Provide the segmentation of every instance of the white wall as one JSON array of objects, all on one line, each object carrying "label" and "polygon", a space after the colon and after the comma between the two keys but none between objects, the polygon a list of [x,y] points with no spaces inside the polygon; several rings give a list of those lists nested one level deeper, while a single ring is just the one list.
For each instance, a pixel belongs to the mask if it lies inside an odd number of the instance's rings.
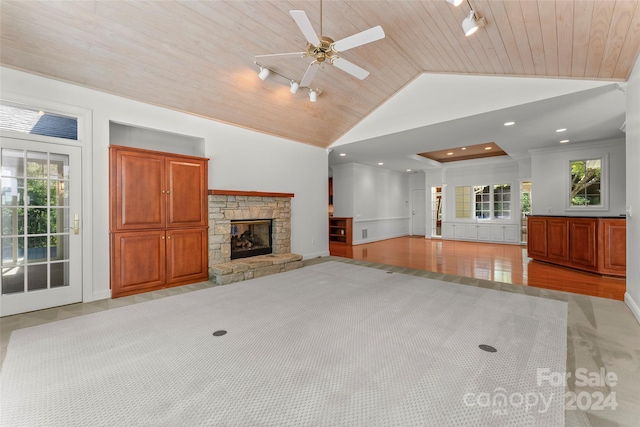
[{"label": "white wall", "polygon": [[91,253],[86,252],[91,259],[92,281],[89,292],[85,292],[84,301],[110,297],[109,283],[108,176],[108,149],[110,138],[110,121],[203,139],[205,143],[205,156],[209,158],[209,188],[221,189],[295,193],[292,203],[292,251],[307,257],[328,255],[327,202],[328,158],[326,150],[162,108],[6,68],[0,68],[2,99],[30,98],[36,100],[52,101],[91,110],[93,129],[91,162],[83,166],[91,170],[94,186],[88,194],[92,199],[93,248]]},{"label": "white wall", "polygon": [[[334,216],[338,217],[342,216],[353,217],[353,243],[358,244],[402,236],[409,234],[410,203],[409,174],[392,171],[385,169],[351,163],[333,167]],[[363,230],[366,230],[367,238],[363,237]]]},{"label": "white wall", "polygon": [[344,164],[332,166],[333,194],[333,201],[334,211],[333,216],[338,217],[354,217],[354,171],[353,164]]},{"label": "white wall", "polygon": [[[625,213],[625,140],[613,140],[562,146],[548,149],[532,150],[532,213],[536,215],[601,216],[617,216]],[[567,210],[568,205],[570,184],[569,163],[572,160],[599,158],[608,155],[608,184],[602,188],[609,191],[609,209],[596,211],[584,210]]]},{"label": "white wall", "polygon": [[639,57],[628,81],[626,95],[626,204],[631,210],[631,215],[627,215],[627,273],[625,301],[640,323],[640,264],[639,260],[640,256],[640,185],[640,126],[640,57]]}]

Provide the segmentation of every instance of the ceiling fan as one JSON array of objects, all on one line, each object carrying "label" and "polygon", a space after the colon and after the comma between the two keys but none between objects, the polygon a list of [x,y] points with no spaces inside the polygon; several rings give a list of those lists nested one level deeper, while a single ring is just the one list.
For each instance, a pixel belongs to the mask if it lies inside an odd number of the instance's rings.
[{"label": "ceiling fan", "polygon": [[[308,67],[299,85],[303,87],[308,87],[321,65],[328,63],[348,73],[361,80],[369,75],[368,71],[339,56],[341,52],[384,38],[385,34],[380,25],[334,42],[331,38],[321,35],[317,35],[313,28],[309,19],[303,10],[290,10],[290,14],[302,32],[308,43],[305,52],[299,52],[262,55],[258,55],[254,58],[273,58],[306,57],[315,58]],[[320,33],[322,34],[322,0],[320,0]]]}]

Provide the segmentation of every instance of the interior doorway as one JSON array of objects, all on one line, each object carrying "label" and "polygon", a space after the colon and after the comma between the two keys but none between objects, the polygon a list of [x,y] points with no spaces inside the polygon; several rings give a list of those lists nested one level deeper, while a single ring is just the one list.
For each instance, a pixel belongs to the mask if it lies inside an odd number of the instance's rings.
[{"label": "interior doorway", "polygon": [[432,222],[432,231],[431,233],[432,237],[441,237],[442,229],[442,187],[438,186],[436,187],[431,187]]},{"label": "interior doorway", "polygon": [[425,189],[414,189],[412,193],[412,235],[417,236],[426,236],[426,204]]}]

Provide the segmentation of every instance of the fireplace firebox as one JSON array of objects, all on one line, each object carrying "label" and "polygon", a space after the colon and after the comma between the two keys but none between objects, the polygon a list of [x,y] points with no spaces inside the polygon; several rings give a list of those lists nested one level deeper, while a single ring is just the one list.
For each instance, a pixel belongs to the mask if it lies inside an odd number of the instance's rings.
[{"label": "fireplace firebox", "polygon": [[268,254],[272,254],[272,220],[231,220],[231,259],[235,259]]}]

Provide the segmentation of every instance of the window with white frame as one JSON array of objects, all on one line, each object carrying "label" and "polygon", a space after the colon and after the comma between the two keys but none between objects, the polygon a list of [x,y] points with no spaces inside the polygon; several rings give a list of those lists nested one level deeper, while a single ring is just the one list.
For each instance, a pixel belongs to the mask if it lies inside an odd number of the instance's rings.
[{"label": "window with white frame", "polygon": [[475,217],[478,219],[491,219],[491,186],[474,186],[475,206]]},{"label": "window with white frame", "polygon": [[602,159],[598,158],[596,159],[572,160],[570,163],[571,184],[570,191],[570,207],[603,207],[602,182]]},{"label": "window with white frame", "polygon": [[456,188],[456,219],[471,218],[471,186],[460,186]]},{"label": "window with white frame", "polygon": [[3,102],[0,105],[0,129],[15,132],[74,140],[78,140],[78,119],[74,117],[70,117],[62,115]]},{"label": "window with white frame", "polygon": [[511,205],[511,184],[499,184],[493,186],[493,218],[498,219],[510,219]]}]

